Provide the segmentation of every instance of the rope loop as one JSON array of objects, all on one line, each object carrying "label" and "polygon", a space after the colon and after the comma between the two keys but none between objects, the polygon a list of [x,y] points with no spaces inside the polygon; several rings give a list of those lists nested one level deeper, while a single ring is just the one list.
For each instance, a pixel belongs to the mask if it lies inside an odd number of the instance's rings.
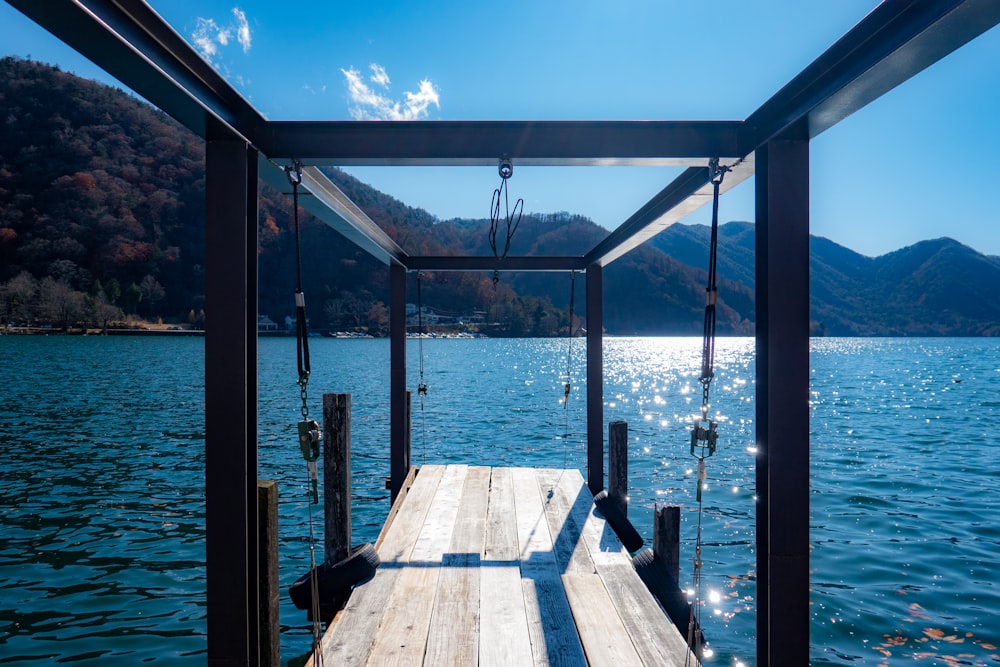
[{"label": "rope loop", "polygon": [[[509,203],[509,196],[507,181],[513,174],[513,164],[509,158],[501,158],[498,169],[501,180],[500,186],[493,191],[490,214],[491,224],[489,235],[490,246],[496,259],[504,259],[508,254],[513,236],[519,226],[523,212],[524,203],[522,198],[517,199],[512,210]],[[500,229],[501,213],[501,203],[503,203],[506,228],[504,247],[501,253],[498,248],[497,237]],[[498,281],[498,271],[493,278]]]}]

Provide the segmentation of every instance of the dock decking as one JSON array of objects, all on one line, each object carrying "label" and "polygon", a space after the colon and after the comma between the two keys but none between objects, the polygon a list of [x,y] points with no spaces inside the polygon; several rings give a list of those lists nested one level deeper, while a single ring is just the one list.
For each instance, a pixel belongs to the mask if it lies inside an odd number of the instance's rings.
[{"label": "dock decking", "polygon": [[565,470],[427,465],[419,470],[405,496],[396,503],[376,546],[382,562],[374,578],[356,588],[343,612],[325,633],[322,645],[324,665],[484,665],[612,665],[616,667],[698,664],[678,632],[640,580],[616,535],[594,511],[593,498],[578,470]]}]

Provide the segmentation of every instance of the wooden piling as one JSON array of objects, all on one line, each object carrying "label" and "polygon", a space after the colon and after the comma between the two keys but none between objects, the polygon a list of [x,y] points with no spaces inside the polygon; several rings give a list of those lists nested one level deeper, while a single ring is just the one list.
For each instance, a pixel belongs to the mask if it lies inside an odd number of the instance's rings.
[{"label": "wooden piling", "polygon": [[323,395],[324,461],[324,543],[326,564],[332,565],[348,557],[351,546],[351,531],[350,394],[327,393]]},{"label": "wooden piling", "polygon": [[680,506],[663,506],[654,508],[653,546],[655,558],[662,563],[665,570],[675,582],[679,582],[680,562],[679,552],[680,534]]},{"label": "wooden piling", "polygon": [[609,448],[608,495],[622,514],[627,516],[628,496],[628,424],[624,421],[614,421],[609,424]]},{"label": "wooden piling", "polygon": [[267,667],[280,667],[280,627],[279,610],[280,596],[278,570],[278,488],[275,481],[259,480],[257,485],[258,503],[258,538],[259,632],[260,665]]}]

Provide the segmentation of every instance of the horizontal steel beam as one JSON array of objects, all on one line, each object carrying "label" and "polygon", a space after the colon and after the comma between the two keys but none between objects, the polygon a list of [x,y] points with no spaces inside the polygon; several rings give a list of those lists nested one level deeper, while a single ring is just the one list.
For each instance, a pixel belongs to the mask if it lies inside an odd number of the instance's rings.
[{"label": "horizontal steel beam", "polygon": [[540,166],[685,166],[702,162],[709,157],[740,157],[740,135],[742,122],[718,121],[339,121],[332,122],[272,121],[267,123],[266,136],[260,137],[272,159],[298,159],[308,164],[435,166],[495,166],[500,158],[509,158],[517,165]]},{"label": "horizontal steel beam", "polygon": [[435,271],[481,271],[485,272],[500,271],[534,272],[547,271],[586,271],[587,263],[583,256],[526,256],[508,257],[500,259],[490,256],[410,256],[405,259],[406,268],[410,270]]},{"label": "horizontal steel beam", "polygon": [[[713,191],[707,167],[693,167],[686,170],[589,252],[585,257],[586,263],[604,266],[619,258],[712,200]],[[753,154],[732,164],[724,160],[720,163],[731,167],[731,171],[725,175],[719,193],[724,193],[753,174]]]},{"label": "horizontal steel beam", "polygon": [[[381,262],[388,264],[405,265],[407,255],[394,241],[330,180],[316,167],[303,167],[301,184],[311,196],[299,197],[300,206]],[[267,182],[283,192],[289,193],[291,186],[284,168],[262,159],[260,174]]]},{"label": "horizontal steel beam", "polygon": [[791,128],[812,138],[816,136],[983,33],[1000,23],[1000,3],[996,0],[886,0],[746,119],[746,153]]},{"label": "horizontal steel beam", "polygon": [[203,138],[221,127],[253,144],[256,131],[265,123],[264,118],[178,34],[144,2],[130,2],[119,0],[6,0],[10,4],[150,102]]}]

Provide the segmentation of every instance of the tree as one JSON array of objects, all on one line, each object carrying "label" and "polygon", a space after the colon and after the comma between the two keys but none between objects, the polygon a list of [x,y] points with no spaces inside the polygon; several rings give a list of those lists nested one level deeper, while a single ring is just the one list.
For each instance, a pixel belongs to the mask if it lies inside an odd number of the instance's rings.
[{"label": "tree", "polygon": [[379,335],[384,335],[388,330],[390,319],[388,309],[382,301],[378,301],[371,306],[368,313],[368,321],[376,330]]},{"label": "tree", "polygon": [[154,310],[157,303],[163,299],[166,295],[165,291],[161,284],[151,275],[146,275],[140,283],[139,287],[142,294],[142,298],[148,305],[150,317],[154,315]]},{"label": "tree", "polygon": [[80,320],[84,312],[84,294],[72,289],[64,279],[57,280],[51,277],[45,277],[39,285],[38,294],[39,308],[42,317],[49,322],[60,326],[64,329],[68,329],[72,324]]},{"label": "tree", "polygon": [[10,321],[28,325],[33,320],[35,299],[38,288],[37,280],[29,273],[24,271],[5,283],[0,290],[0,294],[7,305],[7,315]]},{"label": "tree", "polygon": [[143,296],[142,289],[137,285],[133,281],[125,291],[123,295],[123,305],[124,309],[127,314],[135,314]]}]

